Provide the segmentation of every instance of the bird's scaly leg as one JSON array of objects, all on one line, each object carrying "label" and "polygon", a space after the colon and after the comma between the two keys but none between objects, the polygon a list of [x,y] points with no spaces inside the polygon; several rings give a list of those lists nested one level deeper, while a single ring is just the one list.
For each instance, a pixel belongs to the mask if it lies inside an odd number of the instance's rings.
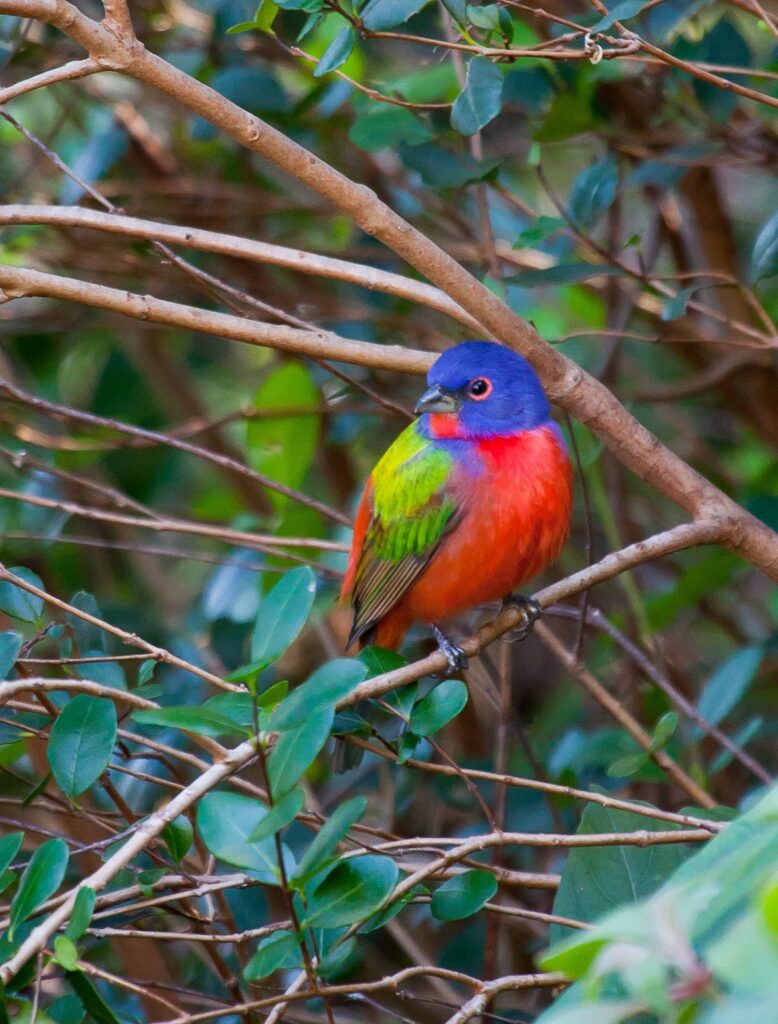
[{"label": "bird's scaly leg", "polygon": [[466,670],[468,666],[468,661],[462,649],[458,646],[436,625],[432,624],[432,632],[438,644],[439,650],[443,653],[447,660],[449,668],[449,675]]},{"label": "bird's scaly leg", "polygon": [[531,631],[536,621],[541,617],[542,611],[540,604],[536,599],[517,594],[509,594],[503,600],[502,609],[512,606],[520,610],[524,617],[524,621],[512,630],[509,635],[512,642],[523,640]]}]

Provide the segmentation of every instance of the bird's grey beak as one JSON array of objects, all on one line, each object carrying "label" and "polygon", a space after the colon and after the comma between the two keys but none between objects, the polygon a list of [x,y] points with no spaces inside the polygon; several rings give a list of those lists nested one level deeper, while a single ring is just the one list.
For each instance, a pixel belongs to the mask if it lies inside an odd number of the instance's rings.
[{"label": "bird's grey beak", "polygon": [[439,385],[433,385],[424,392],[414,409],[415,416],[426,412],[449,413],[457,412],[461,406],[461,399],[456,395],[444,389]]}]

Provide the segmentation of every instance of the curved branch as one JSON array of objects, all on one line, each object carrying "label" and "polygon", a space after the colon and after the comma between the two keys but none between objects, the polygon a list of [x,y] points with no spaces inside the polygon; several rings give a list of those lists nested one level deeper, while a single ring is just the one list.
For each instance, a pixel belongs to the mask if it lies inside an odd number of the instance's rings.
[{"label": "curved branch", "polygon": [[90,58],[71,61],[66,64],[41,73],[0,90],[0,106],[20,96],[38,89],[58,83],[82,78],[104,70],[96,61]]},{"label": "curved branch", "polygon": [[86,208],[14,204],[0,206],[0,225],[41,224],[91,229],[124,236],[179,245],[243,259],[280,266],[306,274],[342,281],[427,306],[460,322],[471,330],[482,331],[480,325],[443,292],[423,282],[378,269],[335,258],[213,231],[160,223]]},{"label": "curved branch", "polygon": [[[720,541],[778,581],[778,536],[658,441],[657,437],[639,423],[606,387],[540,338],[536,331],[443,250],[385,204],[371,189],[356,183],[276,129],[149,51],[136,39],[119,38],[108,27],[89,18],[67,0],[0,0],[0,13],[16,14],[51,24],[80,44],[103,67],[117,70],[160,91],[276,165],[349,216],[365,233],[375,236],[443,290],[495,338],[523,353],[537,370],[551,398],[596,433],[620,461],[695,518],[717,516],[724,520]],[[326,335],[307,340],[287,337],[287,348],[320,356]],[[355,342],[341,342],[349,347],[355,361],[376,356],[368,347],[354,348]],[[418,359],[403,367],[398,353],[397,369],[424,369]],[[190,327],[205,330],[196,324],[202,313],[192,314]],[[260,343],[255,328],[251,337],[237,337]],[[280,329],[270,329],[278,339]],[[83,290],[75,300],[83,301]]]},{"label": "curved branch", "polygon": [[122,314],[136,319],[228,338],[250,344],[261,345],[322,359],[334,359],[365,366],[411,373],[425,373],[434,360],[434,354],[395,346],[385,346],[346,339],[326,330],[309,331],[280,325],[272,325],[224,313],[209,311],[144,295],[24,268],[4,266],[0,267],[0,292],[4,293],[4,301],[32,296],[57,298]]}]

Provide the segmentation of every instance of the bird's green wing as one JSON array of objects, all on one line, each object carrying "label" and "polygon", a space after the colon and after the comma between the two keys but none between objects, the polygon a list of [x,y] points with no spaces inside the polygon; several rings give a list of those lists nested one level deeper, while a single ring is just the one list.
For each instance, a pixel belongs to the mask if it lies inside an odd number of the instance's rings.
[{"label": "bird's green wing", "polygon": [[376,466],[368,486],[367,499],[370,503],[370,513],[359,555],[352,592],[355,617],[350,642],[365,634],[394,607],[426,566],[445,535],[453,528],[457,518],[457,507],[449,485],[454,464],[452,457],[445,449],[419,434],[416,422],[399,436]]}]

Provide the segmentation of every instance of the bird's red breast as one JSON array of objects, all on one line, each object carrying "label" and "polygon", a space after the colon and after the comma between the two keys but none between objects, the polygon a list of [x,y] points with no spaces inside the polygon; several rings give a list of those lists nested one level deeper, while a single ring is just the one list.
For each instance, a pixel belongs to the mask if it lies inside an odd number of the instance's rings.
[{"label": "bird's red breast", "polygon": [[[375,641],[381,646],[397,648],[413,622],[441,622],[474,606],[498,600],[514,591],[559,556],[568,533],[572,504],[572,473],[568,453],[556,426],[551,423],[510,436],[467,441],[467,458],[459,458],[450,483],[461,511],[460,519],[430,559],[429,564],[390,612],[378,624]],[[369,513],[369,481],[355,524],[354,546],[343,592],[348,592]],[[456,416],[430,416],[430,430],[437,439],[457,438]]]}]

